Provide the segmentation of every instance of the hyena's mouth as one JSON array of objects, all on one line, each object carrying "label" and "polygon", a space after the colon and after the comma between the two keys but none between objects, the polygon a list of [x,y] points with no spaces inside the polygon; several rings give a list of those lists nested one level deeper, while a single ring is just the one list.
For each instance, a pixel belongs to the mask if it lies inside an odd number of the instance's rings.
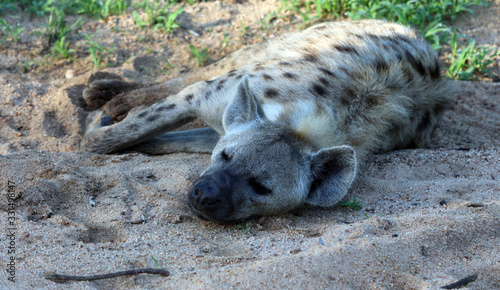
[{"label": "hyena's mouth", "polygon": [[225,193],[223,197],[219,194],[213,195],[211,191],[212,187],[208,186],[204,189],[199,189],[199,182],[197,182],[189,192],[188,195],[188,206],[197,216],[205,220],[208,220],[220,223],[227,223],[236,220],[232,217],[234,212],[232,203]]}]

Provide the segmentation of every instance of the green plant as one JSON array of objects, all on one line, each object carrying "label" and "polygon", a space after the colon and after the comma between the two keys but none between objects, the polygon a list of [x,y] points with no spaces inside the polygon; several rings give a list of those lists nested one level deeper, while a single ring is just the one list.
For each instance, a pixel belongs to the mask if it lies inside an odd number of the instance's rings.
[{"label": "green plant", "polygon": [[59,57],[64,59],[68,59],[72,60],[73,59],[69,53],[73,53],[77,52],[73,49],[69,49],[69,46],[70,42],[66,41],[66,37],[64,36],[57,40],[55,41],[52,47],[52,56],[55,57]]},{"label": "green plant", "polygon": [[197,65],[199,66],[203,66],[207,61],[208,63],[209,57],[207,52],[207,48],[203,47],[200,51],[197,49],[191,44],[189,44],[190,49],[193,56]]},{"label": "green plant", "polygon": [[59,41],[63,37],[67,36],[71,31],[76,29],[81,23],[82,19],[80,18],[76,21],[70,26],[67,25],[65,18],[65,14],[63,10],[53,9],[50,14],[48,20],[46,27],[45,35],[48,47],[51,47],[54,42]]},{"label": "green plant", "polygon": [[469,38],[469,44],[465,47],[458,49],[457,38],[457,34],[454,32],[451,45],[452,47],[452,52],[450,58],[451,64],[447,71],[448,77],[461,80],[474,80],[476,74],[485,74],[493,78],[497,78],[488,67],[495,62],[493,57],[500,56],[498,49],[489,48],[476,46],[475,41]]},{"label": "green plant", "polygon": [[9,10],[14,11],[12,12],[17,12],[17,10],[16,6],[12,3],[16,3],[13,1],[5,0],[0,3],[0,14],[4,12],[3,11],[8,9]]},{"label": "green plant", "polygon": [[250,232],[250,225],[251,224],[247,223],[244,225],[237,225],[237,229],[238,228],[244,232],[245,234],[249,234]]},{"label": "green plant", "polygon": [[240,24],[242,28],[241,36],[244,37],[246,36],[247,31],[249,27],[249,26],[244,25],[241,21]]},{"label": "green plant", "polygon": [[16,27],[14,28],[8,25],[6,21],[4,19],[0,18],[0,26],[2,31],[6,30],[12,38],[13,43],[14,42],[18,42],[19,38],[19,34],[25,29],[19,27],[19,24],[16,24]]},{"label": "green plant", "polygon": [[266,30],[272,27],[271,22],[272,19],[276,18],[276,12],[273,12],[269,14],[261,20],[261,28],[262,30]]},{"label": "green plant", "polygon": [[227,34],[225,31],[223,34],[224,39],[222,43],[222,45],[225,49],[228,45],[229,39],[228,40]]},{"label": "green plant", "polygon": [[175,21],[176,18],[183,12],[184,8],[182,7],[178,9],[171,13],[169,11],[166,16],[162,15],[160,15],[156,17],[156,21],[158,22],[155,26],[154,24],[154,29],[156,29],[161,28],[165,30],[165,32],[171,32],[175,29],[181,27]]},{"label": "green plant", "polygon": [[148,22],[142,20],[136,11],[134,11],[132,15],[133,15],[134,20],[138,27],[141,29],[148,25]]},{"label": "green plant", "polygon": [[111,48],[105,48],[96,41],[92,40],[91,36],[90,36],[85,33],[85,36],[87,40],[86,44],[89,52],[90,54],[89,58],[93,65],[95,71],[101,67],[106,66],[111,64],[108,63],[102,63],[102,58],[104,54],[111,52],[115,49],[113,45]]},{"label": "green plant", "polygon": [[88,16],[96,16],[102,19],[108,18],[111,15],[119,15],[124,13],[130,4],[130,0],[76,0],[76,13],[80,14],[84,14]]},{"label": "green plant", "polygon": [[159,266],[159,265],[156,259],[151,255],[150,255],[154,262],[155,262],[156,268],[157,269],[161,269]]},{"label": "green plant", "polygon": [[[303,22],[301,26],[305,26],[306,25],[311,21],[317,18],[317,16],[310,17],[309,15],[311,11],[311,7],[312,1],[296,0],[282,0],[282,7],[280,7],[279,11],[280,15],[282,11],[289,11],[293,12],[297,14],[301,17]],[[305,8],[305,12],[302,11],[302,8]]]},{"label": "green plant", "polygon": [[19,67],[23,73],[27,73],[28,72],[32,69],[32,64],[33,64],[30,60],[26,59],[25,60],[20,63],[19,62]]},{"label": "green plant", "polygon": [[356,197],[354,195],[352,202],[344,201],[338,204],[341,206],[347,207],[348,208],[352,210],[360,210],[362,209],[361,202],[358,202]]},{"label": "green plant", "polygon": [[432,47],[434,49],[439,51],[442,47],[442,43],[449,43],[449,37],[452,33],[450,28],[445,25],[438,20],[435,20],[427,25],[422,31],[422,35],[426,40]]}]

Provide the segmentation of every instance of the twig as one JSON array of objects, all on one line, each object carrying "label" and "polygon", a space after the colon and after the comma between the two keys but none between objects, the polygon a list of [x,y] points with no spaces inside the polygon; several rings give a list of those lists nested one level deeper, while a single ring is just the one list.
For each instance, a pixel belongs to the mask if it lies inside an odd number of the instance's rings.
[{"label": "twig", "polygon": [[121,276],[143,274],[141,273],[151,274],[155,274],[165,276],[169,276],[170,272],[164,269],[144,268],[134,269],[104,274],[98,275],[76,276],[69,275],[55,274],[48,275],[43,278],[55,281],[66,281],[70,280],[75,281],[86,281],[103,279],[107,279]]},{"label": "twig", "polygon": [[457,282],[441,287],[441,288],[446,289],[454,289],[462,287],[470,283],[475,281],[477,279],[477,275],[473,274],[475,275],[472,275],[457,281]]}]

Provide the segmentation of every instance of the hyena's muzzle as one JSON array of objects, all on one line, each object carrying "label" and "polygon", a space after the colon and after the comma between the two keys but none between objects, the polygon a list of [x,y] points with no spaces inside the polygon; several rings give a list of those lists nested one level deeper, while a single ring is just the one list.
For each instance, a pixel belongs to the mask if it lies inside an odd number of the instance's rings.
[{"label": "hyena's muzzle", "polygon": [[221,170],[210,173],[203,174],[195,183],[190,190],[188,194],[188,204],[191,209],[202,218],[218,222],[228,222],[234,220],[235,207],[233,191],[241,179],[239,175],[230,173],[229,170]]}]

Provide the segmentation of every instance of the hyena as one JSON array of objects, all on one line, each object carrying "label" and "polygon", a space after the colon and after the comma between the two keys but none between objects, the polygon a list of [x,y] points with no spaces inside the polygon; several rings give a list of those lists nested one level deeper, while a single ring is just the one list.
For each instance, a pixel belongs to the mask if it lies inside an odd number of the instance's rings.
[{"label": "hyena", "polygon": [[[423,145],[428,141],[442,111],[452,94],[452,85],[441,76],[442,67],[436,52],[411,29],[394,23],[370,21],[323,23],[304,30],[236,51],[218,62],[181,78],[148,87],[115,79],[94,81],[83,95],[91,103],[104,104],[103,110],[95,112],[80,145],[83,150],[99,153],[110,153],[133,150],[150,154],[166,154],[179,151],[212,153],[211,163],[188,192],[188,205],[199,217],[218,222],[230,222],[254,216],[282,213],[304,204],[326,207],[333,206],[346,195],[356,175],[358,164],[374,153]],[[168,132],[194,119],[202,120],[211,127],[177,132]],[[132,107],[153,102],[151,106],[141,111],[131,112],[123,121],[112,123]]]}]

